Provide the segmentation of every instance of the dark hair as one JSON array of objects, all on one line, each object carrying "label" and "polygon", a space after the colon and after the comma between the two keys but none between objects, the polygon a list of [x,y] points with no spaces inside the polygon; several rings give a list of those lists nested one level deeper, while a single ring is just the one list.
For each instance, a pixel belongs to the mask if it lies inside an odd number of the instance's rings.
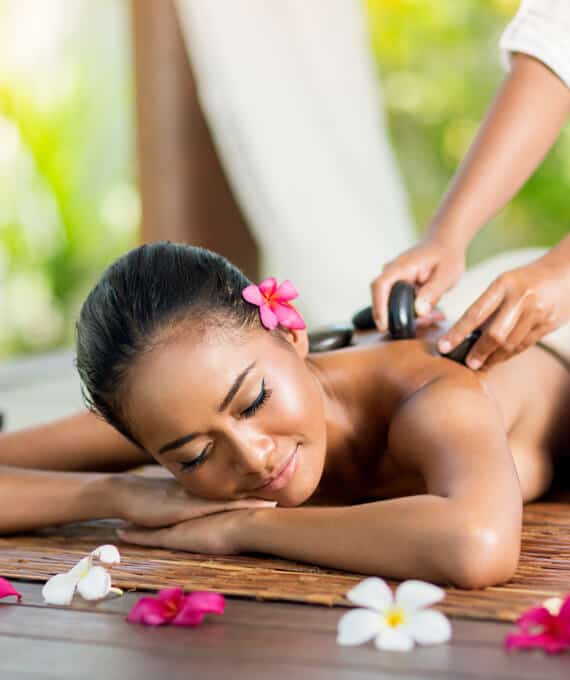
[{"label": "dark hair", "polygon": [[81,380],[83,397],[88,409],[99,415],[138,447],[143,448],[131,432],[120,404],[129,369],[137,358],[169,337],[167,332],[183,323],[199,330],[213,323],[222,328],[243,328],[259,325],[258,309],[244,300],[241,295],[243,288],[251,283],[243,273],[222,256],[203,248],[166,241],[160,241],[134,248],[109,266],[83,303],[76,326],[77,338],[77,354],[75,362]]}]

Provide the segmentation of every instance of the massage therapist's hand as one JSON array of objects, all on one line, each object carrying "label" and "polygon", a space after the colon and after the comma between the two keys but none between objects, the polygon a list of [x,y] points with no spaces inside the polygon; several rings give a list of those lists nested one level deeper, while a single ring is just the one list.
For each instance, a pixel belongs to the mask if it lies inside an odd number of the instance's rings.
[{"label": "massage therapist's hand", "polygon": [[417,289],[415,306],[418,326],[425,326],[442,318],[441,312],[434,309],[441,296],[458,281],[465,269],[465,253],[464,248],[441,242],[434,238],[430,238],[409,249],[384,266],[382,273],[372,282],[371,287],[373,303],[373,315],[379,330],[384,333],[388,328],[388,298],[393,284],[400,279],[415,285]]},{"label": "massage therapist's hand", "polygon": [[570,320],[570,264],[566,258],[561,258],[552,251],[537,261],[502,274],[489,287],[468,309],[457,323],[439,339],[438,348],[443,353],[450,351],[475,329],[482,326],[483,333],[471,350],[466,361],[469,367],[476,370],[484,366],[488,367],[505,360],[528,348],[547,334]]},{"label": "massage therapist's hand", "polygon": [[233,510],[219,513],[182,522],[173,526],[161,529],[147,529],[139,527],[130,527],[117,530],[117,534],[122,541],[141,545],[199,553],[223,555],[238,554],[245,549],[242,543],[242,529],[251,515],[252,510]]},{"label": "massage therapist's hand", "polygon": [[245,499],[222,501],[201,499],[191,495],[174,479],[152,478],[126,473],[111,475],[109,492],[112,496],[115,509],[114,516],[124,519],[133,524],[150,528],[163,527],[211,514],[247,508],[271,507],[276,504],[258,499]]}]

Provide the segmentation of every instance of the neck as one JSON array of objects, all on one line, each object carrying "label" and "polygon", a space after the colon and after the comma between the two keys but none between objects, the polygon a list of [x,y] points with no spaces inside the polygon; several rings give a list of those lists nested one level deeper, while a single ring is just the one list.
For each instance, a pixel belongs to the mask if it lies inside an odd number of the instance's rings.
[{"label": "neck", "polygon": [[326,433],[327,446],[325,464],[322,477],[322,484],[326,485],[327,480],[335,477],[344,470],[350,462],[348,459],[354,448],[355,438],[358,431],[359,414],[362,410],[352,382],[344,367],[338,365],[337,359],[323,354],[317,357],[311,356],[306,359],[307,367],[313,375],[319,386],[322,396]]}]

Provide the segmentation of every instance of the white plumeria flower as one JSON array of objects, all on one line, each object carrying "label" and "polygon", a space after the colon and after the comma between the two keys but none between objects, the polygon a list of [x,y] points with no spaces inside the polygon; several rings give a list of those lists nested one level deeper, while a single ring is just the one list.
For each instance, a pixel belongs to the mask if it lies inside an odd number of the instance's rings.
[{"label": "white plumeria flower", "polygon": [[562,598],[558,597],[552,597],[545,600],[541,605],[548,610],[553,616],[557,616],[559,613],[562,606],[563,602]]},{"label": "white plumeria flower", "polygon": [[114,545],[109,544],[100,546],[91,552],[87,557],[83,558],[70,570],[64,573],[55,575],[46,582],[42,590],[43,597],[48,604],[63,605],[70,605],[76,590],[85,600],[98,600],[104,598],[110,591],[122,596],[122,590],[112,587],[110,573],[102,566],[93,566],[94,559],[98,559],[103,564],[110,566],[120,563],[120,555],[118,550]]},{"label": "white plumeria flower", "polygon": [[448,641],[451,636],[451,627],[449,621],[441,612],[425,609],[444,598],[445,594],[444,590],[432,584],[415,580],[404,581],[397,589],[394,597],[390,588],[382,579],[371,577],[361,582],[347,593],[347,598],[365,609],[354,609],[343,615],[338,624],[337,642],[341,645],[356,645],[364,643],[374,638],[377,649],[393,651],[409,651],[416,643],[425,645],[438,644]]}]

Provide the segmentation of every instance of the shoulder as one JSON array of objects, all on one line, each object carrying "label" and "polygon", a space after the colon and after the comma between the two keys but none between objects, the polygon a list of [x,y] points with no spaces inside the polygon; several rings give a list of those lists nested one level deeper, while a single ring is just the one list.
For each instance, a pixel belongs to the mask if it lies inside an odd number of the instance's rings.
[{"label": "shoulder", "polygon": [[428,458],[433,461],[450,454],[457,456],[475,446],[490,445],[492,441],[506,443],[507,437],[503,418],[498,403],[482,378],[469,371],[463,369],[459,371],[451,371],[438,375],[424,384],[400,403],[391,420],[388,436],[389,448],[400,463],[406,463],[413,467],[423,468]]}]

